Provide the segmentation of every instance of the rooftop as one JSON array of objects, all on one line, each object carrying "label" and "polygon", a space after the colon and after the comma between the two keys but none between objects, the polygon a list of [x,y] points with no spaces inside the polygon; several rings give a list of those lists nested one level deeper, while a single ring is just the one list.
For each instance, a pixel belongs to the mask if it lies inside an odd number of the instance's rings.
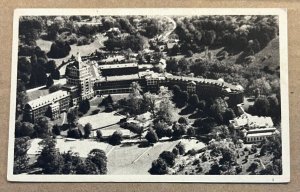
[{"label": "rooftop", "polygon": [[138,64],[136,63],[127,63],[123,64],[111,64],[99,65],[99,69],[101,70],[104,69],[108,69],[121,68],[136,67],[138,67]]},{"label": "rooftop", "polygon": [[67,91],[60,90],[53,93],[46,95],[34,100],[28,102],[27,104],[30,105],[31,108],[34,109],[38,108],[42,106],[48,105],[57,101],[68,96],[69,95]]},{"label": "rooftop", "polygon": [[129,80],[140,79],[139,75],[137,74],[133,74],[131,75],[126,75],[114,76],[110,76],[104,77],[98,80],[98,82],[101,82],[114,81]]},{"label": "rooftop", "polygon": [[245,113],[239,117],[235,118],[232,122],[234,126],[238,128],[239,127],[246,126],[246,125],[250,127],[250,128],[261,127],[273,127],[274,125],[272,120],[271,117],[265,117],[253,116],[249,114]]},{"label": "rooftop", "polygon": [[200,83],[214,84],[219,86],[223,86],[225,87],[227,91],[231,92],[231,90],[240,90],[242,86],[230,84],[220,80],[208,79],[196,77],[180,76],[175,75],[171,75],[167,77],[168,79],[179,80],[188,81],[192,81]]}]

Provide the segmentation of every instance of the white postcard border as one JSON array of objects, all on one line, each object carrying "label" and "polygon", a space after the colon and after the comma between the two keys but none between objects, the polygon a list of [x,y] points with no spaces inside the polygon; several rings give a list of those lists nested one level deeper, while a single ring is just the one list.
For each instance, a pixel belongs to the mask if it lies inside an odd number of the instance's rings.
[{"label": "white postcard border", "polygon": [[[27,182],[182,182],[221,183],[285,183],[290,181],[290,158],[289,135],[289,115],[288,82],[288,74],[287,17],[287,10],[276,8],[112,8],[90,9],[79,9],[76,8],[72,9],[15,9],[13,23],[13,38],[12,55],[11,78],[10,116],[9,129],[9,139],[8,156],[7,177],[8,181]],[[16,103],[17,66],[18,42],[19,17],[26,15],[113,15],[201,15],[279,15],[279,21],[280,71],[281,102],[282,128],[282,163],[283,175],[22,175],[13,175],[14,149],[15,109]]]}]

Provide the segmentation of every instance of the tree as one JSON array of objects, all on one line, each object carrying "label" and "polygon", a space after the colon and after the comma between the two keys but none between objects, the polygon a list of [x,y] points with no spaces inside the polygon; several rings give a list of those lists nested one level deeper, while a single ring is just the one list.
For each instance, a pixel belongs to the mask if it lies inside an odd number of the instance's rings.
[{"label": "tree", "polygon": [[210,112],[212,116],[213,117],[219,122],[223,122],[223,116],[222,116],[225,112],[227,110],[228,106],[225,100],[219,97],[215,99],[210,107]]},{"label": "tree", "polygon": [[58,125],[56,124],[54,125],[52,130],[53,134],[58,135],[60,135],[61,131],[61,127]]},{"label": "tree", "polygon": [[56,69],[56,64],[54,60],[49,60],[46,65],[46,71],[47,73],[51,73],[55,71],[54,70]]},{"label": "tree", "polygon": [[45,139],[38,144],[44,147],[43,148],[40,155],[37,160],[37,165],[41,168],[43,169],[43,173],[46,174],[61,174],[64,163],[64,160],[62,156],[57,150],[55,147],[56,143],[57,142],[53,139],[51,138],[47,138]]},{"label": "tree", "polygon": [[173,167],[175,164],[175,157],[174,153],[173,153],[169,151],[163,151],[159,156],[159,158],[164,159],[162,160],[166,160],[165,161],[169,167]]},{"label": "tree", "polygon": [[180,155],[184,155],[185,153],[185,147],[181,142],[179,143],[175,146],[178,150]]},{"label": "tree", "polygon": [[53,125],[51,124],[53,123],[51,123],[49,118],[45,117],[41,116],[43,117],[38,117],[35,121],[34,128],[36,136],[40,138],[44,138],[50,135],[51,134],[50,130],[51,131]]},{"label": "tree", "polygon": [[178,62],[178,68],[183,72],[187,71],[188,67],[190,64],[190,62],[185,58],[181,58]]},{"label": "tree", "polygon": [[249,92],[253,94],[257,91],[259,91],[259,95],[263,95],[268,96],[270,94],[271,90],[272,89],[270,84],[268,80],[264,77],[260,78],[259,78],[252,81],[252,83],[250,83],[249,88]]},{"label": "tree", "polygon": [[142,106],[143,98],[140,92],[141,92],[141,88],[139,84],[135,82],[134,81],[131,85],[132,92],[129,95],[128,103],[129,111],[131,114],[138,115],[142,113],[141,106]]},{"label": "tree", "polygon": [[149,143],[154,143],[158,142],[159,139],[157,135],[154,131],[153,129],[149,129],[149,130],[146,135],[145,137]]},{"label": "tree", "polygon": [[228,137],[230,133],[228,127],[225,125],[219,125],[221,126],[217,126],[212,129],[212,134],[214,138],[219,138],[223,139],[228,138]]},{"label": "tree", "polygon": [[32,123],[26,122],[21,122],[17,121],[15,124],[15,136],[16,138],[21,137],[26,137],[24,136],[33,137],[34,135],[34,131],[35,133],[34,126]]},{"label": "tree", "polygon": [[186,125],[174,123],[172,127],[173,131],[173,138],[178,139],[182,137],[182,136],[186,134]]},{"label": "tree", "polygon": [[107,174],[107,157],[104,151],[100,149],[93,149],[93,151],[92,149],[88,155],[87,160],[87,161],[92,163],[95,164],[100,175],[101,174]]},{"label": "tree", "polygon": [[123,140],[122,136],[122,132],[118,130],[114,132],[111,136],[109,140],[109,143],[113,145],[117,145],[121,144],[122,138]]},{"label": "tree", "polygon": [[85,138],[89,138],[90,134],[91,134],[92,126],[90,123],[87,123],[84,127],[84,133],[85,131],[84,136]]},{"label": "tree", "polygon": [[178,64],[176,59],[175,58],[171,58],[167,60],[166,63],[166,68],[167,72],[177,72],[178,70]]},{"label": "tree", "polygon": [[160,102],[160,103],[156,113],[156,117],[155,121],[160,121],[160,120],[165,122],[169,125],[172,124],[172,123],[174,119],[175,109],[173,104],[169,99],[165,99]]},{"label": "tree", "polygon": [[30,84],[32,87],[43,86],[47,83],[47,76],[45,71],[43,67],[35,64],[36,65],[33,65],[30,78]]},{"label": "tree", "polygon": [[187,118],[183,117],[181,117],[178,119],[178,123],[186,125],[188,124],[188,122]]},{"label": "tree", "polygon": [[30,138],[28,137],[21,137],[19,138],[15,138],[14,149],[14,160],[13,173],[15,174],[19,174],[27,171],[28,168],[29,158],[27,154],[27,150],[28,151],[30,147],[30,143],[29,142]]},{"label": "tree", "polygon": [[210,46],[208,45],[212,45],[215,41],[216,37],[216,32],[213,30],[208,30],[210,31],[205,31],[204,36],[203,35],[202,40],[204,44]]},{"label": "tree", "polygon": [[54,82],[51,75],[47,78],[46,88],[47,86],[47,88],[51,87],[54,83]]},{"label": "tree", "polygon": [[258,162],[254,162],[248,167],[247,171],[252,173],[256,173],[255,172],[259,166],[259,163]]},{"label": "tree", "polygon": [[131,124],[129,127],[130,131],[131,131],[139,136],[140,140],[141,140],[142,135],[143,131],[144,130],[142,126],[140,126],[137,124]]},{"label": "tree", "polygon": [[228,148],[222,148],[222,157],[219,161],[219,162],[221,165],[225,165],[227,169],[228,173],[229,172],[232,166],[232,163],[236,163],[236,157],[234,151]]},{"label": "tree", "polygon": [[220,167],[218,163],[213,163],[215,164],[212,164],[208,173],[208,175],[220,175],[221,173]]},{"label": "tree", "polygon": [[188,50],[186,56],[188,57],[192,57],[193,55],[193,51],[192,50]]},{"label": "tree", "polygon": [[141,105],[142,111],[145,112],[149,111],[153,114],[154,114],[155,106],[156,99],[156,95],[154,94],[149,93],[151,92],[147,92],[143,94],[143,101]]},{"label": "tree", "polygon": [[270,96],[266,99],[268,99],[270,107],[269,112],[269,114],[273,119],[278,120],[281,118],[281,110],[279,102],[276,96]]},{"label": "tree", "polygon": [[153,161],[152,164],[151,169],[150,167],[149,173],[153,175],[163,175],[168,173],[167,165],[165,161],[163,159],[159,158],[158,159]]},{"label": "tree", "polygon": [[58,80],[60,79],[60,71],[57,69],[55,69],[55,70],[51,72],[51,77],[52,75],[53,79]]},{"label": "tree", "polygon": [[76,174],[76,169],[79,165],[83,163],[81,159],[78,155],[78,153],[73,153],[70,149],[68,152],[64,152],[62,155],[64,161],[64,165],[63,165],[61,173],[64,174]]},{"label": "tree", "polygon": [[17,87],[16,104],[16,117],[17,119],[18,115],[22,114],[22,110],[24,106],[28,101],[28,96],[27,96],[25,84],[20,80],[18,80],[17,83]]},{"label": "tree", "polygon": [[30,45],[34,44],[35,40],[37,40],[41,33],[43,28],[43,22],[41,17],[35,16],[22,16],[21,18],[20,16],[19,29],[19,36],[22,37],[24,37],[20,39],[26,43],[26,44]]},{"label": "tree", "polygon": [[178,45],[176,43],[171,49],[169,52],[171,56],[176,56],[180,50]]},{"label": "tree", "polygon": [[103,139],[103,135],[100,129],[97,129],[96,134],[97,139],[100,141]]},{"label": "tree", "polygon": [[88,99],[86,99],[82,101],[79,103],[79,109],[78,110],[84,114],[88,112],[90,108],[90,103]]},{"label": "tree", "polygon": [[63,58],[70,54],[69,53],[71,49],[70,45],[66,42],[61,40],[58,40],[53,43],[52,44],[49,52],[48,53],[48,57],[53,58]]},{"label": "tree", "polygon": [[187,130],[187,134],[190,138],[191,137],[195,136],[196,132],[195,133],[195,128],[191,127],[190,126]]},{"label": "tree", "polygon": [[77,119],[78,113],[79,112],[75,109],[71,110],[67,113],[67,120],[69,125],[74,126],[75,126],[75,123]]},{"label": "tree", "polygon": [[87,159],[83,162],[85,163],[79,163],[81,164],[77,165],[76,170],[76,174],[81,174],[92,175],[96,175],[100,174],[100,173],[95,163],[94,164],[91,160]]},{"label": "tree", "polygon": [[82,138],[82,134],[80,130],[77,128],[72,128],[68,130],[67,133],[67,137],[71,138],[78,139]]},{"label": "tree", "polygon": [[268,116],[270,109],[270,104],[268,98],[264,96],[261,96],[259,97],[255,100],[252,110],[253,110],[252,112],[251,110],[249,111],[257,115],[262,116]]},{"label": "tree", "polygon": [[159,139],[160,138],[165,137],[166,135],[166,131],[168,127],[167,123],[166,123],[162,121],[159,121],[155,123],[154,126],[155,131]]},{"label": "tree", "polygon": [[189,99],[188,102],[190,107],[195,108],[193,109],[197,108],[200,102],[197,94],[192,94]]},{"label": "tree", "polygon": [[228,108],[223,114],[223,122],[228,125],[230,120],[233,120],[236,116],[233,110],[234,109]]}]

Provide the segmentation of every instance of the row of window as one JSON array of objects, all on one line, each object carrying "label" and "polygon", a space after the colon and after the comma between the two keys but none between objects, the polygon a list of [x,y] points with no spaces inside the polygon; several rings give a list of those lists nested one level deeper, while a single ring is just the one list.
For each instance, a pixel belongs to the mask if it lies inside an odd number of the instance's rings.
[{"label": "row of window", "polygon": [[257,137],[247,137],[247,141],[250,142],[256,141],[260,141],[266,138],[266,136],[261,136]]}]

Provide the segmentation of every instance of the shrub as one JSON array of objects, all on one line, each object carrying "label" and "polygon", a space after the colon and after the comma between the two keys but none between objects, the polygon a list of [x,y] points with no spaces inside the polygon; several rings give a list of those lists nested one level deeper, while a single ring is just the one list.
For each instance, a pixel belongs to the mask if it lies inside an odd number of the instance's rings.
[{"label": "shrub", "polygon": [[255,171],[259,166],[258,162],[254,162],[248,167],[247,172],[251,172],[254,173]]},{"label": "shrub", "polygon": [[110,144],[115,145],[121,144],[122,138],[123,140],[122,136],[122,132],[120,131],[115,131],[111,137],[110,136],[109,142]]},{"label": "shrub", "polygon": [[166,162],[163,159],[159,158],[158,159],[153,161],[152,163],[152,167],[150,168],[149,173],[155,175],[161,175],[166,174],[168,173],[167,166]]},{"label": "shrub", "polygon": [[154,143],[158,142],[158,137],[156,133],[155,133],[153,129],[150,129],[146,135],[145,137],[149,143]]},{"label": "shrub", "polygon": [[68,130],[67,135],[67,137],[78,139],[82,138],[82,134],[80,130],[77,128],[72,129]]},{"label": "shrub", "polygon": [[63,58],[70,54],[69,53],[71,49],[70,45],[66,42],[61,40],[58,40],[53,43],[52,44],[50,50],[48,54],[48,57],[53,58]]},{"label": "shrub", "polygon": [[61,127],[58,125],[54,125],[52,131],[55,135],[60,135],[61,131]]},{"label": "shrub", "polygon": [[242,172],[242,166],[236,166],[235,171],[236,169],[236,174],[238,174]]},{"label": "shrub", "polygon": [[202,162],[206,162],[208,159],[206,155],[205,154],[202,158]]},{"label": "shrub", "polygon": [[254,143],[251,147],[251,151],[252,153],[256,153],[257,151],[257,147]]},{"label": "shrub", "polygon": [[174,147],[172,151],[175,156],[176,156],[180,153],[179,152],[178,148],[175,147],[175,149]]},{"label": "shrub", "polygon": [[187,153],[192,156],[195,156],[197,153],[198,152],[194,149],[192,149],[187,152]]},{"label": "shrub", "polygon": [[197,165],[200,164],[200,160],[199,159],[195,159],[193,162],[193,165]]},{"label": "shrub", "polygon": [[179,143],[176,145],[176,147],[178,150],[180,155],[184,155],[185,153],[185,148],[183,144]]},{"label": "shrub", "polygon": [[96,132],[96,136],[99,141],[102,140],[103,136],[101,131],[99,128]]},{"label": "shrub", "polygon": [[169,167],[173,167],[175,164],[175,157],[174,153],[173,153],[169,151],[164,151],[160,154],[159,158],[160,158],[164,160],[165,160],[165,161]]},{"label": "shrub", "polygon": [[188,124],[188,120],[184,117],[181,117],[178,119],[178,123],[187,125]]}]

